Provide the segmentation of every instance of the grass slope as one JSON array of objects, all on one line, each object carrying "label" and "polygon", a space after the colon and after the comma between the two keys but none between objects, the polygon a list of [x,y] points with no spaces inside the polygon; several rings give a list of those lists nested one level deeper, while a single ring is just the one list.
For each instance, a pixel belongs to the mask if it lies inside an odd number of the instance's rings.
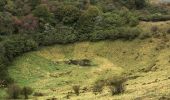
[{"label": "grass slope", "polygon": [[[72,91],[72,86],[76,84],[81,85],[81,93],[79,97],[73,94],[71,96],[71,100],[157,100],[162,97],[170,97],[170,78],[169,74],[170,70],[170,40],[169,42],[170,37],[169,34],[166,38],[162,35],[169,26],[169,22],[164,22],[150,23],[140,22],[142,23],[138,26],[143,28],[149,34],[152,26],[159,26],[160,36],[156,38],[152,38],[144,40],[122,41],[111,41],[89,42],[84,42],[65,45],[58,45],[46,47],[34,52],[27,53],[22,56],[17,58],[10,66],[9,72],[10,76],[14,79],[17,84],[21,86],[29,86],[33,88],[35,92],[40,92],[46,95],[41,97],[36,97],[32,96],[31,98],[41,100],[48,99],[54,97],[58,98],[62,100],[66,98],[67,93]],[[106,78],[113,76],[118,76],[123,74],[133,78],[130,78],[126,83],[126,90],[124,94],[112,96],[107,87],[101,94],[96,95],[92,93],[92,86],[96,80]],[[92,66],[85,67],[74,65],[70,65],[63,63],[57,63],[69,60],[70,59],[90,59],[92,62]],[[2,98],[6,95],[4,90],[0,90],[0,98]],[[83,92],[83,88],[87,88],[87,90]]]},{"label": "grass slope", "polygon": [[[170,82],[168,72],[170,72],[170,54],[168,44],[170,42],[165,42],[163,46],[165,46],[163,49],[157,50],[158,47],[162,46],[163,39],[150,39],[148,40],[120,41],[104,41],[93,43],[95,42],[86,42],[78,43],[67,45],[58,45],[50,47],[43,48],[38,51],[29,53],[17,58],[11,66],[9,71],[10,75],[14,78],[17,83],[22,86],[27,86],[34,87],[35,91],[39,91],[46,94],[46,95],[42,97],[38,97],[38,99],[42,99],[49,98],[54,96],[61,99],[64,99],[68,92],[72,91],[72,85],[79,84],[82,88],[86,87],[90,90],[83,93],[81,93],[80,96],[71,95],[71,99],[90,100],[99,99],[103,100],[105,97],[108,100],[119,99],[121,100],[126,99],[130,100],[139,98],[146,99],[157,99],[162,96],[166,95],[170,96]],[[126,73],[131,76],[136,76],[139,78],[129,80],[127,81],[126,90],[124,94],[115,96],[111,96],[107,88],[101,95],[95,95],[90,91],[93,83],[98,79],[122,74],[122,73]],[[85,67],[77,66],[75,65],[59,64],[55,62],[64,61],[70,59],[84,59],[84,58],[93,60],[93,66]]]}]

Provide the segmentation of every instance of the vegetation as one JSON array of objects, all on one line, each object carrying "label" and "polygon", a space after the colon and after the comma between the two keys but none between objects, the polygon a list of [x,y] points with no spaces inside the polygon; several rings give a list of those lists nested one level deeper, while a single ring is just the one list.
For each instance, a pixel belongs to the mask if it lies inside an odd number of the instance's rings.
[{"label": "vegetation", "polygon": [[125,90],[124,84],[126,80],[120,77],[116,77],[118,78],[113,78],[106,80],[109,82],[107,83],[110,87],[110,88],[112,95],[123,93]]},{"label": "vegetation", "polygon": [[80,94],[80,86],[78,85],[74,85],[73,88],[74,91],[77,96]]},{"label": "vegetation", "polygon": [[105,84],[104,80],[99,80],[97,81],[96,81],[94,86],[93,87],[93,91],[96,95],[97,92],[100,93],[103,91],[103,86],[104,88]]},{"label": "vegetation", "polygon": [[[167,39],[166,35],[169,33],[169,29],[164,30],[162,33],[160,32],[161,28],[152,26],[148,32],[145,32],[140,26],[140,21],[151,22],[166,21],[170,20],[168,5],[164,6],[153,5],[148,2],[148,0],[1,0],[0,3],[0,87],[3,88],[16,81],[11,78],[8,72],[11,62],[17,57],[27,52],[37,50],[43,46],[47,46],[55,44],[61,44],[65,45],[71,43],[83,41],[92,41],[109,40],[113,41],[118,40],[132,41],[138,38],[141,39],[145,39],[149,37],[163,37]],[[69,60],[72,62],[77,62],[77,64],[70,64],[70,66],[82,66],[80,65],[89,66],[93,66],[92,62],[85,57],[83,61],[79,61]],[[19,98],[18,94],[19,88],[16,86],[11,86],[8,93],[10,98]],[[94,92],[101,92],[103,87],[99,81],[94,88]],[[22,91],[26,100],[31,92],[26,86]],[[114,86],[119,88],[116,89],[117,93],[123,92],[123,86]],[[79,95],[79,88],[74,88],[76,94]],[[49,75],[54,77],[58,77],[58,75]],[[117,82],[123,85],[123,82]],[[65,74],[72,73],[70,72],[66,72]]]},{"label": "vegetation", "polygon": [[9,96],[8,95],[8,99],[19,99],[21,97],[19,97],[21,90],[21,88],[19,86],[15,85],[10,85],[8,88],[7,92]]},{"label": "vegetation", "polygon": [[[119,11],[121,8],[105,12],[104,9],[100,8],[103,1],[97,1],[89,0],[91,1],[86,0],[82,1],[70,1],[72,2],[67,1],[53,0],[50,1],[32,0],[27,1],[11,0],[8,1],[1,1],[0,4],[2,8],[0,12],[0,45],[3,52],[0,55],[0,68],[3,69],[0,73],[2,74],[0,80],[5,81],[5,83],[11,82],[13,81],[6,76],[8,76],[6,72],[8,64],[17,56],[22,54],[26,52],[34,50],[40,46],[56,44],[57,43],[63,44],[70,43],[77,41],[90,40],[92,41],[109,39],[113,40],[120,39],[130,40],[138,37],[142,30],[134,27],[139,23],[137,16],[134,12],[129,10],[123,10]],[[130,8],[139,9],[135,7],[137,7],[141,1],[136,0],[134,8],[128,6],[132,4],[128,0],[128,2],[127,9]],[[123,5],[124,1],[122,0],[122,2],[118,2],[119,6]],[[145,5],[144,3],[140,9],[142,9]],[[102,6],[107,6],[106,4]]]},{"label": "vegetation", "polygon": [[21,89],[21,94],[24,95],[24,99],[29,99],[28,96],[29,94],[30,96],[33,92],[32,88],[28,87],[23,87],[22,91]]},{"label": "vegetation", "polygon": [[22,98],[21,95],[25,96],[24,97],[24,99],[29,99],[28,96],[29,94],[30,96],[33,92],[33,90],[29,87],[24,87],[22,88],[17,85],[13,84],[11,85],[9,85],[7,91],[8,96],[7,99],[21,99]]}]

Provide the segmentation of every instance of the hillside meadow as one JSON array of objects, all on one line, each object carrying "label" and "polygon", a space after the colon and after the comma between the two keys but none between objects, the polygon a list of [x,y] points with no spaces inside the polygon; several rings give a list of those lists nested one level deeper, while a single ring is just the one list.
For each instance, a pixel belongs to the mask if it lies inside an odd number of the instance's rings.
[{"label": "hillside meadow", "polygon": [[[11,77],[15,80],[18,85],[23,86],[29,86],[33,88],[35,92],[39,92],[45,95],[41,97],[32,96],[31,99],[40,99],[40,100],[53,98],[54,97],[61,99],[66,99],[68,92],[72,92],[72,86],[78,84],[81,88],[81,92],[79,96],[77,96],[73,93],[70,97],[70,99],[75,100],[99,100],[117,100],[121,100],[125,99],[130,100],[137,99],[148,100],[152,99],[156,100],[162,97],[169,97],[170,93],[169,75],[170,69],[170,54],[169,41],[165,42],[162,38],[154,38],[145,40],[121,41],[112,41],[90,42],[84,42],[65,45],[59,45],[51,46],[39,49],[38,51],[27,53],[22,56],[17,58],[10,66],[9,72]],[[126,83],[126,89],[124,93],[120,95],[111,96],[108,88],[106,86],[102,93],[95,95],[92,91],[92,87],[96,80],[107,78],[114,76],[119,76],[124,75],[129,78]],[[62,62],[70,59],[88,59],[92,61],[91,66],[85,66],[87,67],[76,65],[69,65]],[[84,90],[85,87],[88,90]]]}]

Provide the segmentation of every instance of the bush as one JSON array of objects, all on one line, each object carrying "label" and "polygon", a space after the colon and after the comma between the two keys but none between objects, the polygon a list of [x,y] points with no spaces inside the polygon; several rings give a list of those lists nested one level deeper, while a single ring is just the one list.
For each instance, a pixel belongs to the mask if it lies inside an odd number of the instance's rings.
[{"label": "bush", "polygon": [[0,35],[8,35],[13,33],[14,32],[14,28],[13,24],[12,15],[10,13],[6,12],[0,12]]},{"label": "bush", "polygon": [[45,30],[44,32],[35,34],[34,38],[36,42],[40,45],[51,45],[57,43],[65,44],[67,43],[71,43],[75,41],[76,41],[76,35],[73,30],[72,27],[63,26],[59,26],[56,28],[52,26],[49,24],[45,24]]},{"label": "bush", "polygon": [[141,31],[141,30],[137,28],[123,27],[118,29],[119,33],[119,36],[118,37],[126,40],[130,40],[134,39],[140,35]]},{"label": "bush", "polygon": [[1,83],[1,87],[2,85],[3,87],[7,85],[7,83],[11,83],[12,81],[9,77],[8,73],[7,72],[7,66],[6,66],[9,62],[6,56],[5,57],[6,51],[3,43],[0,43],[0,81],[4,83]]},{"label": "bush", "polygon": [[116,78],[107,79],[107,84],[110,88],[112,95],[123,93],[125,90],[124,84],[126,80],[125,79],[120,77],[116,77]]},{"label": "bush", "polygon": [[33,92],[32,88],[28,87],[23,87],[22,91],[21,89],[21,94],[24,95],[24,99],[28,99],[28,95],[31,95]]},{"label": "bush", "polygon": [[123,4],[127,6],[128,8],[133,9],[141,9],[145,7],[146,7],[147,3],[146,0],[121,0]]},{"label": "bush", "polygon": [[5,1],[7,0],[1,0],[0,3],[0,12],[4,10],[3,9],[7,2]]},{"label": "bush", "polygon": [[137,28],[125,27],[121,27],[119,28],[115,28],[104,30],[94,31],[96,32],[91,33],[91,38],[90,36],[91,41],[95,41],[108,39],[113,40],[121,39],[126,40],[130,40],[134,39],[139,36],[140,36],[140,35],[142,32],[143,31]]},{"label": "bush", "polygon": [[152,26],[151,28],[151,32],[156,33],[158,32],[159,28],[156,26]]},{"label": "bush", "polygon": [[31,38],[26,36],[16,35],[18,36],[13,36],[7,39],[4,43],[4,45],[6,52],[5,56],[11,61],[12,59],[13,61],[13,58],[21,54],[29,51],[34,50],[36,49],[38,45],[37,44],[34,40],[28,38]]},{"label": "bush", "polygon": [[152,36],[151,35],[150,33],[146,33],[142,32],[144,33],[140,34],[139,38],[142,39],[146,39]]},{"label": "bush", "polygon": [[155,22],[160,21],[166,21],[170,20],[170,15],[164,15],[156,14],[152,14],[154,15],[150,15],[146,16],[147,15],[143,16],[141,16],[140,15],[139,20],[143,21],[147,21],[147,22],[151,21]]},{"label": "bush", "polygon": [[21,97],[19,97],[21,92],[21,88],[18,86],[14,84],[13,85],[9,85],[7,90],[8,98],[9,99],[19,99]]},{"label": "bush", "polygon": [[54,10],[56,11],[53,11],[55,15],[56,19],[58,19],[65,24],[72,24],[76,22],[77,22],[77,21],[79,18],[81,12],[80,11],[78,8],[72,5],[60,5]]},{"label": "bush", "polygon": [[9,83],[13,82],[9,76],[7,72],[8,68],[7,66],[13,59],[15,57],[29,51],[34,50],[36,49],[38,45],[37,44],[34,40],[30,39],[31,38],[23,35],[16,35],[14,36],[8,37],[7,39],[0,43],[0,51],[1,49],[0,56],[0,81],[6,81],[4,82],[5,84],[3,85],[7,85],[7,83]]},{"label": "bush", "polygon": [[80,86],[79,85],[75,85],[72,87],[74,91],[77,96],[80,94]]},{"label": "bush", "polygon": [[44,96],[45,94],[40,92],[36,92],[32,95],[35,96]]},{"label": "bush", "polygon": [[91,32],[93,32],[95,24],[96,19],[97,15],[98,17],[100,12],[98,8],[94,6],[90,6],[80,17],[77,24],[77,27],[76,27],[78,31],[77,34],[78,32],[77,36],[79,39],[80,40],[88,40]]},{"label": "bush", "polygon": [[103,80],[99,80],[97,81],[96,81],[93,87],[93,93],[97,94],[95,93],[101,93],[103,90],[104,84],[105,86],[105,81]]},{"label": "bush", "polygon": [[170,29],[169,30],[168,28],[167,33],[170,34]]},{"label": "bush", "polygon": [[33,8],[34,8],[40,4],[41,2],[41,0],[29,0],[28,2],[32,7]]},{"label": "bush", "polygon": [[34,16],[38,17],[47,22],[51,22],[51,21],[53,17],[53,15],[50,11],[47,5],[45,4],[41,4],[37,6],[33,11]]}]

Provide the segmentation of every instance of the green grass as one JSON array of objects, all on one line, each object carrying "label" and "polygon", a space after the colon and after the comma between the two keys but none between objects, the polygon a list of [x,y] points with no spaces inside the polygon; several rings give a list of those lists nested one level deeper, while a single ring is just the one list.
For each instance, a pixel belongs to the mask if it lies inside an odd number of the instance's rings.
[{"label": "green grass", "polygon": [[[79,95],[81,96],[71,95],[71,100],[130,100],[139,99],[146,100],[150,99],[155,100],[159,99],[162,96],[170,96],[170,82],[169,78],[170,66],[170,41],[165,41],[165,38],[161,36],[157,38],[152,37],[148,39],[142,40],[124,41],[120,40],[114,41],[87,42],[82,42],[64,45],[56,45],[42,48],[36,51],[24,54],[24,55],[17,58],[9,67],[9,73],[11,77],[15,80],[15,83],[21,86],[29,86],[33,88],[35,92],[41,92],[47,94],[42,97],[36,97],[32,96],[31,99],[35,99],[42,100],[51,98],[54,96],[60,99],[64,99],[68,92],[72,92],[72,85],[80,85],[82,90],[85,86],[89,90]],[[92,87],[95,82],[100,79],[104,79],[109,78],[113,76],[119,76],[121,75],[125,75],[128,77],[137,77],[130,79],[126,82],[126,89],[124,94],[112,96],[107,87],[106,86],[101,94],[95,95],[92,92]],[[151,26],[158,26],[160,34],[164,33],[168,28],[169,22],[145,23],[141,22],[139,26],[146,32],[150,33]],[[85,67],[74,65],[69,65],[62,62],[71,59],[88,59],[92,61],[92,66]],[[5,97],[5,90],[0,90],[0,98]],[[166,38],[170,39],[169,34]]]},{"label": "green grass", "polygon": [[[10,75],[15,81],[15,82],[21,86],[29,86],[33,88],[35,92],[38,91],[48,94],[46,96],[40,97],[36,99],[45,99],[50,98],[54,96],[58,98],[62,99],[66,96],[67,92],[72,91],[72,86],[76,84],[80,85],[81,88],[86,87],[90,90],[77,96],[73,95],[72,94],[71,99],[75,100],[79,99],[82,100],[109,99],[121,99],[119,100],[127,99],[129,100],[137,98],[142,98],[147,99],[150,97],[156,99],[161,95],[170,95],[169,88],[170,84],[167,78],[170,70],[170,51],[169,53],[170,48],[167,47],[161,50],[155,50],[156,47],[159,47],[163,40],[153,38],[145,40],[123,41],[111,41],[89,42],[85,42],[77,43],[66,45],[58,45],[46,47],[34,52],[27,53],[22,56],[17,58],[11,65],[9,71]],[[127,84],[125,94],[112,97],[107,88],[105,90],[102,94],[96,96],[91,92],[91,88],[95,81],[99,79],[107,78],[123,74],[123,73],[127,73],[131,76],[139,76],[138,78],[127,81]],[[93,66],[85,67],[78,66],[74,65],[69,65],[62,63],[56,63],[71,59],[83,59],[85,58],[92,60]],[[156,64],[156,70],[150,68],[152,64]],[[147,73],[142,70],[149,70]],[[157,92],[155,89],[161,90]],[[160,81],[154,81],[158,79]],[[169,43],[168,41],[165,45]],[[60,75],[59,77],[56,75]],[[163,88],[163,90],[159,89]]]}]

